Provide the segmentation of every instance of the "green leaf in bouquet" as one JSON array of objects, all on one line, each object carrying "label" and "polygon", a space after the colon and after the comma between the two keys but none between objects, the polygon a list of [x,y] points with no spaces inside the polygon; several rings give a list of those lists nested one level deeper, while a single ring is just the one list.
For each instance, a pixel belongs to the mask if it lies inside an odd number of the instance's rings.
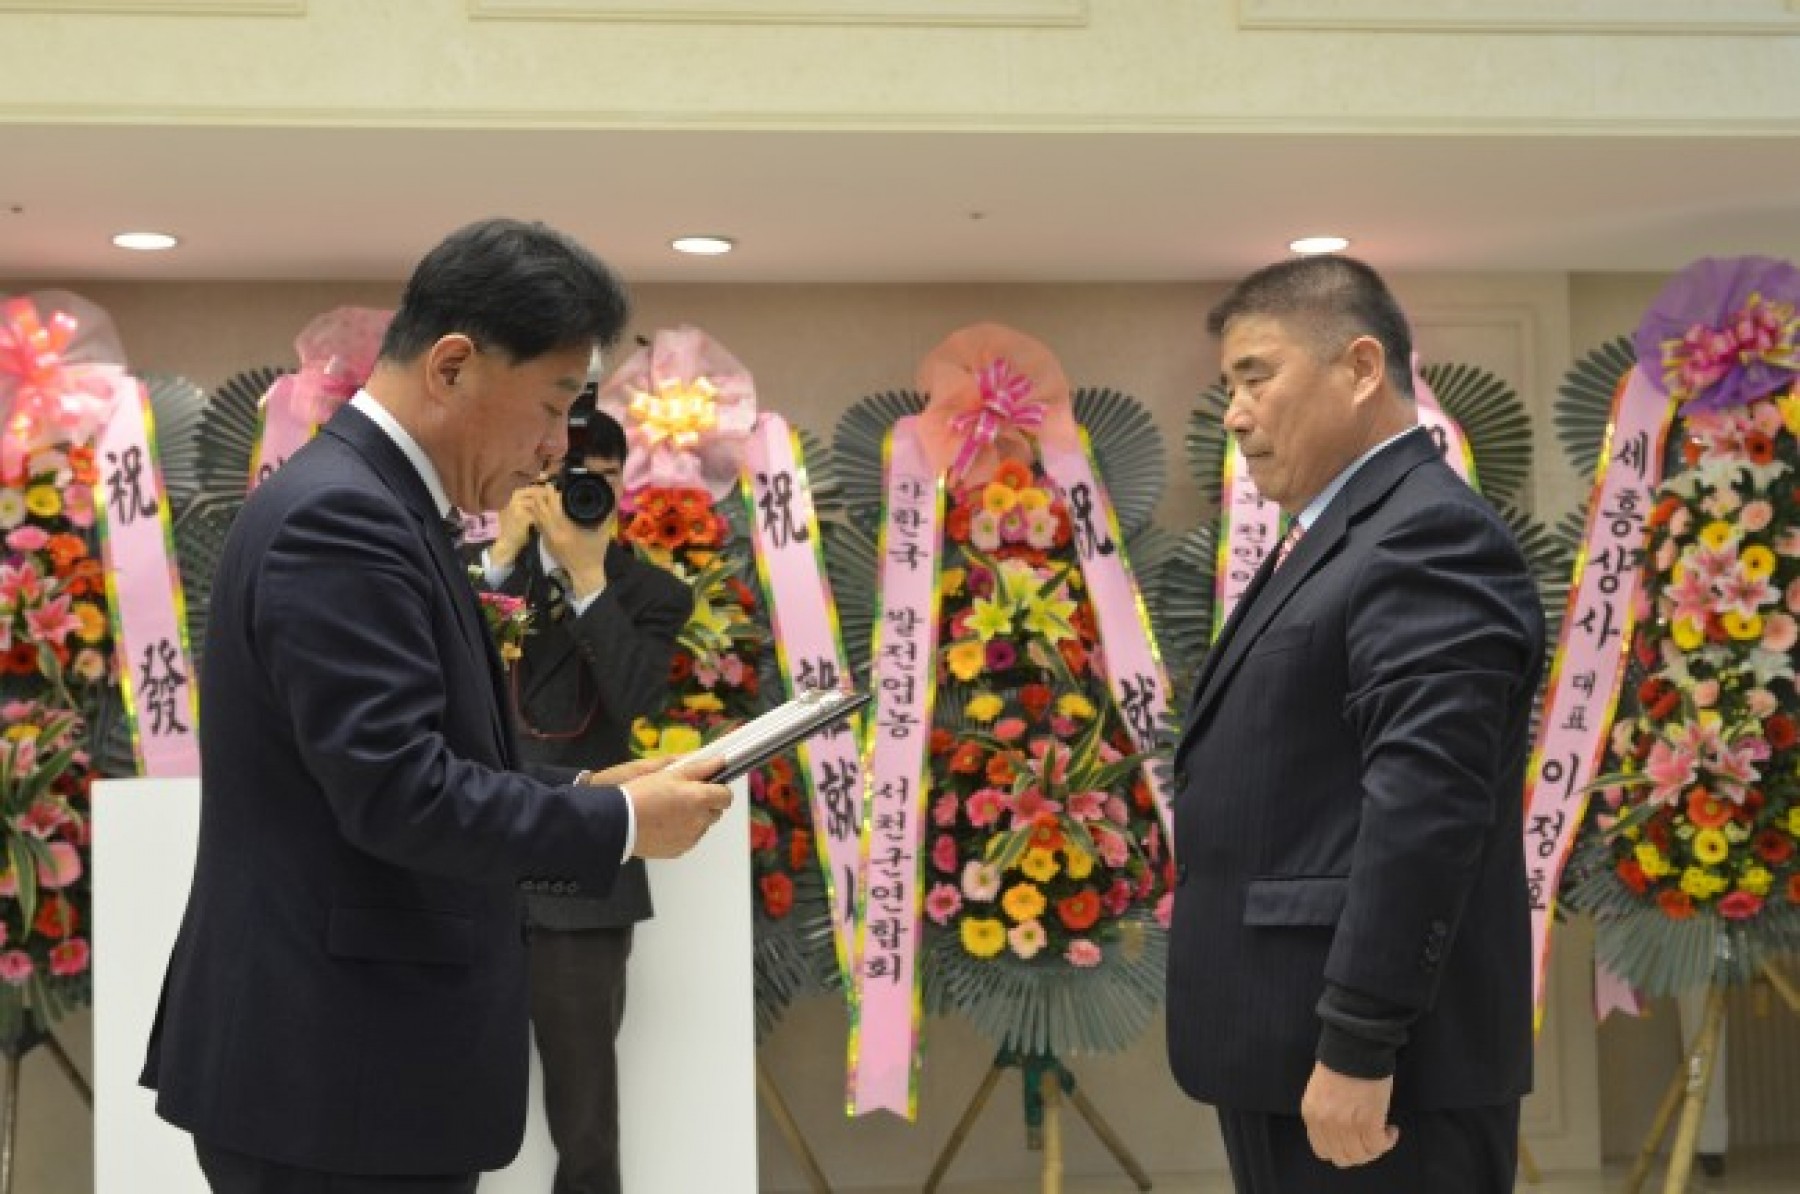
[{"label": "green leaf in bouquet", "polygon": [[1029,845],[1031,829],[1027,827],[1005,831],[990,839],[983,856],[1001,872],[1012,869],[1020,861]]},{"label": "green leaf in bouquet", "polygon": [[38,892],[37,871],[34,858],[28,844],[29,836],[15,831],[9,834],[6,845],[7,857],[15,877],[22,924],[28,929],[31,925],[36,913]]},{"label": "green leaf in bouquet", "polygon": [[1064,836],[1073,842],[1091,858],[1100,858],[1099,850],[1092,836],[1084,824],[1072,816],[1064,814],[1059,817],[1059,827]]}]

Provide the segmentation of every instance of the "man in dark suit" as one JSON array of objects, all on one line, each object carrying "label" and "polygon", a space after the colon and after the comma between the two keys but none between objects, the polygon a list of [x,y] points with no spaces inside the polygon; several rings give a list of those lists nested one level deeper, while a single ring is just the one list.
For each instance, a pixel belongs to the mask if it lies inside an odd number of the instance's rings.
[{"label": "man in dark suit", "polygon": [[191,1133],[213,1190],[262,1194],[470,1194],[480,1171],[507,1165],[522,1143],[527,1086],[527,971],[518,884],[547,878],[583,891],[608,891],[625,856],[668,857],[687,850],[729,804],[729,789],[640,763],[594,775],[569,768],[520,773],[496,653],[446,522],[456,508],[497,509],[566,449],[565,413],[581,391],[592,352],[617,337],[627,310],[620,284],[591,253],[544,226],[492,219],[457,231],[424,258],[409,281],[368,385],[248,500],[232,529],[215,578],[205,656],[201,827],[192,891],[163,989],[142,1081],[158,1090],[158,1114]]},{"label": "man in dark suit", "polygon": [[[670,668],[679,635],[695,605],[690,586],[616,543],[616,507],[596,524],[577,520],[551,483],[520,488],[499,518],[499,535],[482,560],[490,588],[527,599],[532,626],[508,675],[524,758],[539,764],[616,763],[629,759],[632,722],[660,712],[668,701]],[[553,1194],[620,1194],[619,1079],[614,1045],[625,1010],[627,966],[635,923],[652,917],[650,889],[642,860],[627,862],[608,897],[569,894],[564,883],[539,879],[527,888],[526,908],[530,934],[531,1017],[543,1070],[545,1111],[558,1158]],[[570,413],[570,459],[588,470],[585,478],[560,474],[570,489],[599,480],[617,495],[628,442],[618,422],[595,408],[591,385]],[[595,512],[576,500],[576,514],[590,519]]]},{"label": "man in dark suit", "polygon": [[1532,1042],[1528,905],[1520,823],[1531,709],[1542,661],[1543,617],[1525,561],[1500,518],[1447,467],[1415,417],[1408,324],[1379,276],[1356,260],[1327,257],[1289,260],[1249,276],[1211,314],[1231,395],[1224,421],[1260,491],[1294,522],[1255,578],[1204,662],[1177,754],[1174,835],[1178,863],[1168,966],[1167,1029],[1172,1071],[1187,1094],[1217,1106],[1235,1183],[1241,1194],[1495,1194],[1512,1190],[1519,1101],[1530,1087]]}]

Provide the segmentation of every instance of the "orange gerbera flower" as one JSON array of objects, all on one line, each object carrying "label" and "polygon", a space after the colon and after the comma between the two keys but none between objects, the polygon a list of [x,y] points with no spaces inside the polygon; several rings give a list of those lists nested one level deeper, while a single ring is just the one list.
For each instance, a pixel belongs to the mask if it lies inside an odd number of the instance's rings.
[{"label": "orange gerbera flower", "polygon": [[984,750],[979,744],[972,742],[964,742],[958,746],[951,757],[950,770],[958,774],[975,774],[981,772]]},{"label": "orange gerbera flower", "polygon": [[994,479],[1015,490],[1025,488],[1031,484],[1032,475],[1028,466],[1021,461],[1009,459],[1001,463],[996,472]]},{"label": "orange gerbera flower", "polygon": [[52,535],[47,541],[46,548],[58,573],[62,573],[75,563],[88,555],[88,549],[84,540],[78,536],[64,532]]},{"label": "orange gerbera flower", "polygon": [[1093,926],[1099,916],[1101,905],[1098,894],[1091,888],[1084,887],[1074,895],[1056,901],[1057,915],[1065,927],[1072,932],[1081,932]]},{"label": "orange gerbera flower", "polygon": [[1732,809],[1728,804],[1714,796],[1705,787],[1697,786],[1689,791],[1686,811],[1689,822],[1699,829],[1710,829],[1722,827],[1732,820]]},{"label": "orange gerbera flower", "polygon": [[71,469],[71,476],[74,483],[92,486],[98,482],[95,450],[90,446],[72,446],[67,453]]}]

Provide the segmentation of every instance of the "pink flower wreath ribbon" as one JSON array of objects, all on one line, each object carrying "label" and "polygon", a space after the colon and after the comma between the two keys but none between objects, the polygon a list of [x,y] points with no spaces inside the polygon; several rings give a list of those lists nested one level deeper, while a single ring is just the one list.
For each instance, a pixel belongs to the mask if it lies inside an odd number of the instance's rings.
[{"label": "pink flower wreath ribbon", "polygon": [[1079,448],[1080,436],[1072,411],[1069,384],[1056,358],[1043,343],[1002,325],[988,323],[971,326],[948,337],[923,360],[917,374],[918,387],[929,396],[928,403],[915,428],[930,465],[956,485],[982,482],[990,478],[1005,459],[1029,464],[1034,458],[1033,441],[1057,449]]},{"label": "pink flower wreath ribbon", "polygon": [[599,407],[619,421],[627,433],[628,453],[622,480],[627,492],[646,486],[705,488],[715,500],[724,499],[736,487],[747,442],[757,422],[756,388],[748,370],[728,351],[699,328],[684,326],[657,332],[649,346],[638,350],[608,378],[598,393]]},{"label": "pink flower wreath ribbon", "polygon": [[327,420],[355,394],[372,373],[392,311],[342,306],[315,317],[301,331],[294,341],[300,364],[298,372],[279,378],[263,397],[263,431],[252,467],[251,488],[265,480]]},{"label": "pink flower wreath ribbon", "polygon": [[97,306],[68,292],[42,291],[30,296],[13,297],[0,304],[0,478],[20,478],[31,453],[60,444],[89,443],[112,414],[123,374],[124,351],[109,316]]}]

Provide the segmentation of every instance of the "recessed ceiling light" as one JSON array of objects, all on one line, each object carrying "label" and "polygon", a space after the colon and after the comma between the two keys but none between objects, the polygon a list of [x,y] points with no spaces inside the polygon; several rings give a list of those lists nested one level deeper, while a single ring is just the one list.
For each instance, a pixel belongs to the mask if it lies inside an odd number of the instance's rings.
[{"label": "recessed ceiling light", "polygon": [[155,232],[125,232],[112,236],[112,242],[115,246],[125,249],[139,251],[159,251],[173,248],[179,243],[177,238],[170,234]]},{"label": "recessed ceiling light", "polygon": [[1294,253],[1304,255],[1314,255],[1338,252],[1347,248],[1351,242],[1346,238],[1333,235],[1306,236],[1292,241],[1288,247]]},{"label": "recessed ceiling light", "polygon": [[731,252],[734,247],[734,241],[725,237],[705,235],[679,237],[671,241],[671,247],[677,251],[693,255],[721,255]]}]

